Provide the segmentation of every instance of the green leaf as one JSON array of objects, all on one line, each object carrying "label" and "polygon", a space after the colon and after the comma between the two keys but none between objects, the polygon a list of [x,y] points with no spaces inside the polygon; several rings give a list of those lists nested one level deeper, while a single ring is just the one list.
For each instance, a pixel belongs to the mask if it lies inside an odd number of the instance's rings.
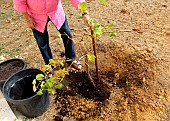
[{"label": "green leaf", "polygon": [[33,91],[36,92],[37,88],[36,89],[36,85],[33,85]]},{"label": "green leaf", "polygon": [[45,81],[42,81],[40,87],[41,85],[41,90],[42,88],[45,84]]},{"label": "green leaf", "polygon": [[64,63],[62,62],[60,62],[60,64],[63,68],[64,67]]},{"label": "green leaf", "polygon": [[112,22],[112,23],[104,27],[107,29],[111,29],[110,28],[116,25],[116,22]]},{"label": "green leaf", "polygon": [[47,88],[51,88],[53,84],[54,79],[55,78],[51,77],[47,79],[45,85]]},{"label": "green leaf", "polygon": [[87,54],[88,60],[91,61],[95,61],[95,58],[97,58],[93,55]]},{"label": "green leaf", "polygon": [[52,86],[52,82],[48,82],[49,87],[51,88]]},{"label": "green leaf", "polygon": [[41,89],[37,92],[37,95],[42,95],[43,93]]},{"label": "green leaf", "polygon": [[19,48],[14,49],[17,51],[21,51],[21,49]]},{"label": "green leaf", "polygon": [[44,80],[44,77],[46,77],[42,74],[37,74],[36,76],[36,80],[40,81]]},{"label": "green leaf", "polygon": [[54,81],[54,77],[49,77],[51,78],[48,78],[47,82],[53,82]]},{"label": "green leaf", "polygon": [[101,29],[97,29],[99,30],[94,31],[95,35],[95,37],[101,37],[101,36],[103,32],[103,30]]},{"label": "green leaf", "polygon": [[34,85],[36,84],[36,80],[35,78],[32,82],[33,86]]},{"label": "green leaf", "polygon": [[111,37],[113,37],[114,35],[114,37],[118,34],[116,32],[112,32],[112,33],[108,35]]},{"label": "green leaf", "polygon": [[61,37],[61,36],[60,32],[57,33],[58,37],[62,38]]},{"label": "green leaf", "polygon": [[57,33],[57,34],[60,39],[61,40],[62,40],[60,32]]},{"label": "green leaf", "polygon": [[67,70],[63,70],[64,75],[65,74],[68,74],[68,71]]},{"label": "green leaf", "polygon": [[101,36],[103,32],[103,30],[99,23],[95,23],[93,28],[94,30],[94,36],[97,37],[101,37]]},{"label": "green leaf", "polygon": [[53,94],[55,94],[55,90],[53,89],[48,89],[48,93],[49,92]]},{"label": "green leaf", "polygon": [[44,85],[47,89],[51,88],[49,85],[49,83],[45,83],[45,85]]},{"label": "green leaf", "polygon": [[130,81],[126,80],[126,86],[129,86],[129,82]]},{"label": "green leaf", "polygon": [[95,23],[93,28],[96,29],[97,29],[101,26],[100,25],[99,23]]},{"label": "green leaf", "polygon": [[100,3],[104,5],[105,7],[107,5],[107,1],[105,0],[100,0]]},{"label": "green leaf", "polygon": [[50,88],[52,87],[52,80],[49,79],[51,78],[48,79],[46,85],[47,83],[49,89]]},{"label": "green leaf", "polygon": [[59,74],[59,77],[63,77],[64,76],[64,72],[62,70]]},{"label": "green leaf", "polygon": [[55,66],[57,62],[53,59],[50,59],[49,61],[49,65]]},{"label": "green leaf", "polygon": [[94,19],[91,18],[88,20],[88,24],[91,25],[94,23]]},{"label": "green leaf", "polygon": [[63,86],[62,83],[60,83],[56,85],[55,88],[60,89],[62,89]]},{"label": "green leaf", "polygon": [[44,65],[44,67],[42,69],[43,72],[47,71],[51,69],[51,66],[49,65]]},{"label": "green leaf", "polygon": [[80,14],[82,14],[87,10],[88,6],[89,5],[85,2],[81,2],[78,6],[79,11],[80,9]]},{"label": "green leaf", "polygon": [[82,19],[82,16],[78,16],[75,18],[79,19]]}]

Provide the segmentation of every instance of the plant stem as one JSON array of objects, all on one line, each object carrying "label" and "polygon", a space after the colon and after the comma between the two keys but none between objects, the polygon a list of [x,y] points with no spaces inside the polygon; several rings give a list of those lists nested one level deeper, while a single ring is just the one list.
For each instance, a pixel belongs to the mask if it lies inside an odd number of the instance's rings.
[{"label": "plant stem", "polygon": [[88,75],[89,78],[94,87],[96,87],[96,84],[95,84],[93,79],[90,74],[89,70],[88,59],[86,55],[85,64],[86,64],[86,68]]},{"label": "plant stem", "polygon": [[96,72],[97,80],[100,84],[99,74],[98,67],[97,55],[96,48],[96,41],[94,36],[94,32],[92,28],[93,27],[90,27],[92,40],[93,45],[93,49],[95,58],[95,62]]},{"label": "plant stem", "polygon": [[[93,79],[90,74],[88,62],[87,51],[84,46],[84,43],[83,45],[83,49],[85,50],[82,50],[86,53],[81,57],[78,59],[80,60],[85,57],[85,59],[86,71],[91,82],[96,89],[96,85]],[[91,37],[91,36],[90,35],[90,37]]]}]

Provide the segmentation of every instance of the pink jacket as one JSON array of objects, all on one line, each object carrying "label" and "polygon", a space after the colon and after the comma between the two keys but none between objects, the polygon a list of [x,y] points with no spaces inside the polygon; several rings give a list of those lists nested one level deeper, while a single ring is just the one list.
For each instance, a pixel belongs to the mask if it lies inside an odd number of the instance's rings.
[{"label": "pink jacket", "polygon": [[[65,20],[65,15],[61,2],[61,0],[13,0],[14,8],[16,10],[22,13],[26,12],[32,17],[35,22],[35,29],[41,32],[44,32],[45,27],[48,17],[49,17],[57,28],[58,29],[60,29],[63,24]],[[70,0],[73,6],[77,9],[78,9],[78,5],[80,2],[84,2],[86,0]]]}]

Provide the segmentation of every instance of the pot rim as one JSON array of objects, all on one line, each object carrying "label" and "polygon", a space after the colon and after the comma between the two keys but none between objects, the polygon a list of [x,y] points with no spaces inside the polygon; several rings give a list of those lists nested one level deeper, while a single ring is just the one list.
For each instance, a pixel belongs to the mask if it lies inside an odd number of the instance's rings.
[{"label": "pot rim", "polygon": [[[19,71],[27,68],[27,64],[23,59],[19,58],[13,58],[11,59],[10,59],[0,62],[0,66],[4,64],[16,61],[19,61],[23,63],[23,67],[19,70],[15,72],[18,72]],[[8,78],[12,75],[14,74],[12,73],[5,79],[0,80],[0,88],[1,90],[3,86],[2,86]]]},{"label": "pot rim", "polygon": [[[37,68],[27,68],[22,70],[21,70],[11,75],[5,82],[2,89],[3,94],[6,99],[10,102],[25,102],[39,96],[43,96],[41,95],[37,95],[36,93],[30,97],[22,99],[16,100],[9,97],[7,93],[3,93],[5,92],[5,87],[8,82],[9,78],[10,79],[16,74],[20,73],[22,71],[33,70],[37,70],[41,72],[42,74],[47,75],[45,73]],[[45,89],[43,90],[43,94],[47,91],[48,94],[48,90],[46,89]]]},{"label": "pot rim", "polygon": [[10,59],[0,62],[0,65],[2,65],[11,61],[21,61],[23,64],[24,65],[22,69],[25,69],[27,66],[26,62],[22,59],[20,58],[13,58],[11,59]]}]

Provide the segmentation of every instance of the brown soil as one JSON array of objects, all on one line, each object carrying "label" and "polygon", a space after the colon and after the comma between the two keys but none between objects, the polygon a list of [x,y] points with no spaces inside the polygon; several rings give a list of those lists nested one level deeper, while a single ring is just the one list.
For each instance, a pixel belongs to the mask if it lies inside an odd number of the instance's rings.
[{"label": "brown soil", "polygon": [[[56,105],[58,114],[61,116],[73,117],[74,119],[78,120],[82,120],[87,119],[90,117],[94,117],[101,114],[101,106],[102,102],[109,98],[110,94],[109,90],[108,90],[106,85],[102,83],[98,83],[95,87],[92,83],[91,84],[86,73],[70,73],[69,76],[66,77],[63,83],[64,83],[65,87],[63,90],[58,90],[57,96],[55,100]],[[90,100],[91,104],[89,102]]]},{"label": "brown soil", "polygon": [[24,65],[23,61],[19,60],[9,60],[0,64],[0,80],[4,80],[8,78],[10,76],[18,71],[23,69],[25,65]]},{"label": "brown soil", "polygon": [[[104,7],[94,1],[89,3],[90,7],[89,10],[91,17],[100,22],[103,26],[114,21],[118,24],[113,29],[117,32],[117,36],[113,38],[106,36],[110,30],[105,33],[103,37],[97,40],[97,50],[99,66],[99,71],[102,84],[96,84],[97,88],[94,87],[87,77],[85,66],[84,64],[82,72],[72,72],[64,79],[64,88],[57,93],[57,95],[51,95],[51,104],[47,112],[45,112],[42,116],[36,117],[36,121],[74,121],[72,120],[85,121],[166,121],[170,120],[170,57],[170,46],[169,42],[170,38],[170,0],[108,0],[108,6]],[[40,68],[44,64],[30,29],[26,25],[21,15],[12,9],[12,2],[10,1],[0,0],[0,20],[1,24],[0,29],[0,48],[1,58],[9,59],[15,56],[22,57],[29,65],[29,67],[35,67]],[[87,53],[92,53],[92,46],[90,37],[83,41],[82,36],[89,33],[88,29],[79,17],[79,13],[74,9],[68,1],[63,1],[63,6],[65,10],[74,38],[77,55],[78,59]],[[50,43],[55,59],[65,59],[59,56],[64,49],[62,43],[57,35],[55,27],[50,22],[49,24]],[[89,62],[90,68],[90,73],[95,81],[95,68],[94,63]],[[83,65],[84,59],[81,59]]]}]

